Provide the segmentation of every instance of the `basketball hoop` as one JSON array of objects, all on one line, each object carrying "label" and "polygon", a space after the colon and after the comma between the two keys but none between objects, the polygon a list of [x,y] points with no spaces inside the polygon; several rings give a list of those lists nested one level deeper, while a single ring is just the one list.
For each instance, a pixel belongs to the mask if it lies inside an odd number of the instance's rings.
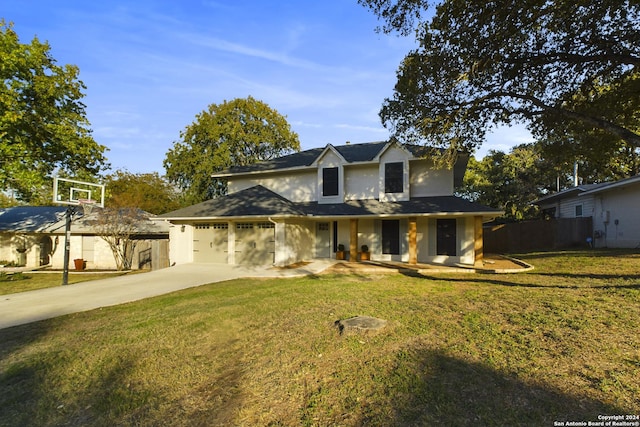
[{"label": "basketball hoop", "polygon": [[77,201],[80,206],[82,207],[84,215],[87,216],[92,212],[93,207],[97,205],[96,201],[91,199],[78,199]]}]

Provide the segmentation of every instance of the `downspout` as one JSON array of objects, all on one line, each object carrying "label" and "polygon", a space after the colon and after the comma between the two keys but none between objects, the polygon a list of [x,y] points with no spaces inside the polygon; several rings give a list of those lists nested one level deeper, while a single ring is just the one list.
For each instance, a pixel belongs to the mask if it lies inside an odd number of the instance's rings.
[{"label": "downspout", "polygon": [[274,221],[271,217],[269,217],[267,218],[270,223],[274,224],[274,260],[272,264],[273,266],[277,266],[276,260],[277,246],[277,228],[276,228],[278,223]]}]

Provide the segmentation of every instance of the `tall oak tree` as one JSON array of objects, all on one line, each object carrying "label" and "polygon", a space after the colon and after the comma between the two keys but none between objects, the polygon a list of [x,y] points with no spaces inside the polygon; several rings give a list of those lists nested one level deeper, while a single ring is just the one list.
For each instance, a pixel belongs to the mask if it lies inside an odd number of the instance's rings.
[{"label": "tall oak tree", "polygon": [[106,147],[99,144],[92,138],[82,99],[85,86],[78,78],[79,68],[73,65],[58,66],[51,54],[49,44],[40,42],[36,37],[28,44],[21,43],[12,25],[0,20],[0,119],[0,190],[11,190],[18,199],[27,202],[37,201],[43,191],[51,191],[48,177],[54,172],[65,173],[72,176],[85,175],[95,176],[107,166],[104,155]]},{"label": "tall oak tree", "polygon": [[180,138],[167,153],[164,162],[167,179],[183,191],[186,199],[192,203],[198,203],[226,193],[226,182],[211,178],[211,175],[233,166],[243,166],[285,155],[300,150],[298,135],[292,131],[286,118],[263,102],[250,97],[238,98],[218,104],[213,104],[196,116],[196,120],[181,132]]}]

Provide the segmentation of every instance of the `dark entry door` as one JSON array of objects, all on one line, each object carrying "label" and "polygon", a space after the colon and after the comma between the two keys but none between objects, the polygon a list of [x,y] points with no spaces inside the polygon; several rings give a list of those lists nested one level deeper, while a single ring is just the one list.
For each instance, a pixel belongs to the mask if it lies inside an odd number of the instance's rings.
[{"label": "dark entry door", "polygon": [[456,256],[457,252],[456,219],[437,219],[437,255]]},{"label": "dark entry door", "polygon": [[382,220],[382,254],[391,254],[396,255],[400,254],[400,234],[399,230],[400,220]]}]

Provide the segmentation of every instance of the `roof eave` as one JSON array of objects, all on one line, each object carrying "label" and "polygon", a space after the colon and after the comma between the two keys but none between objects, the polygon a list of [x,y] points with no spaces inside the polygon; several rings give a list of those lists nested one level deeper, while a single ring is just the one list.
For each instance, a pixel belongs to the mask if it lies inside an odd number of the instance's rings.
[{"label": "roof eave", "polygon": [[640,183],[640,175],[616,182],[611,183],[611,184],[600,187],[584,192],[580,196],[586,195],[590,195],[611,190],[617,188],[619,188],[638,183]]},{"label": "roof eave", "polygon": [[504,215],[504,211],[483,211],[455,212],[444,212],[414,213],[410,212],[400,213],[390,213],[354,214],[338,215],[340,214],[326,215],[304,214],[295,215],[293,214],[283,214],[240,216],[208,216],[188,217],[184,216],[178,217],[172,217],[156,218],[155,221],[164,221],[168,222],[173,221],[231,221],[254,220],[263,218],[282,219],[300,219],[304,218],[308,219],[353,218],[377,218],[400,217],[418,216],[423,217],[439,217],[452,216],[461,217],[478,216],[494,218]]}]

